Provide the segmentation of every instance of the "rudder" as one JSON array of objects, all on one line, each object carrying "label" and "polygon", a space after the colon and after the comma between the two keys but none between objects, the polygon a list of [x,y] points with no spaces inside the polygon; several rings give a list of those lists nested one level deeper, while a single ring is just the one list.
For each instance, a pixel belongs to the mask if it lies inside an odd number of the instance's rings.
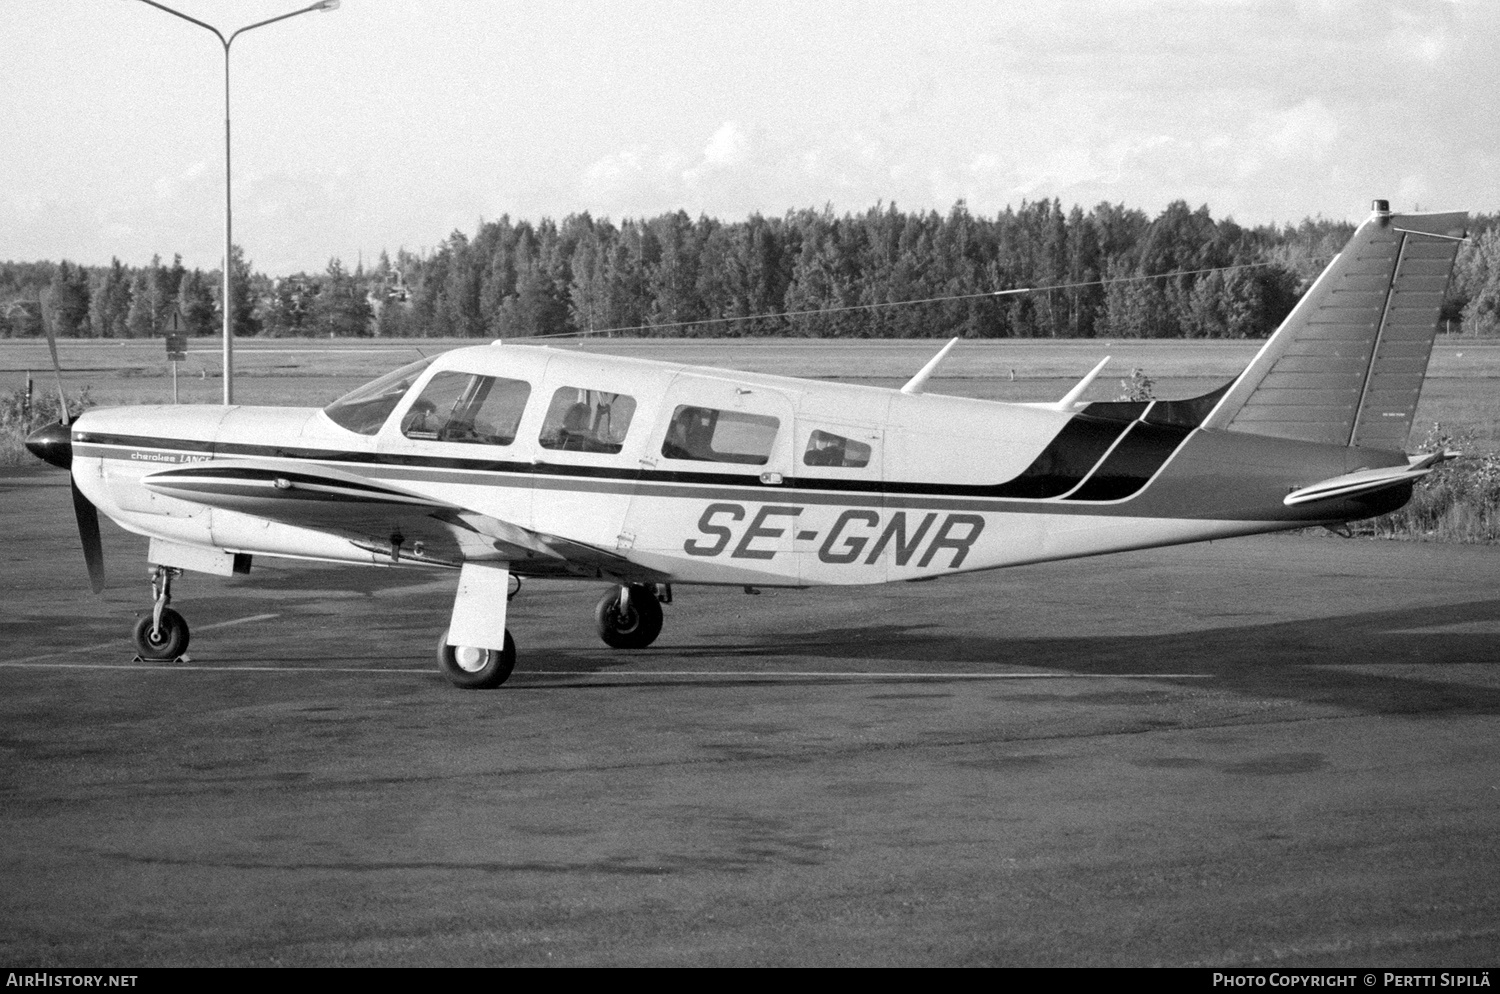
[{"label": "rudder", "polygon": [[1390,214],[1385,201],[1375,201],[1375,210],[1303,297],[1204,422],[1204,427],[1309,441],[1401,451],[1406,445],[1437,327],[1442,300],[1467,223],[1467,213]]}]

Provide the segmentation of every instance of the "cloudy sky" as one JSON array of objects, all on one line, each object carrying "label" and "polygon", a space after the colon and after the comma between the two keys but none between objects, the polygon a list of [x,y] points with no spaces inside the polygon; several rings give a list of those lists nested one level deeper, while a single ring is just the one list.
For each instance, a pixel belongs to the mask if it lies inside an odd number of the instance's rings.
[{"label": "cloudy sky", "polygon": [[[1087,207],[1106,199],[1154,213],[1176,198],[1248,224],[1362,216],[1375,196],[1399,208],[1500,210],[1500,3],[1495,0],[931,0],[737,0],[730,4],[696,0],[345,0],[337,12],[307,14],[239,36],[232,53],[235,236],[257,269],[277,274],[372,258],[382,249],[429,250],[456,228],[471,234],[481,217],[650,216],[677,208],[732,219],[812,206],[859,212],[879,202],[945,211],[961,198],[978,214],[1045,197]],[[180,251],[189,266],[216,267],[221,250],[223,205],[223,51],[212,34],[135,0],[5,0],[7,44],[0,79],[0,259],[139,263]],[[297,8],[300,0],[174,0],[176,9],[229,30]]]}]

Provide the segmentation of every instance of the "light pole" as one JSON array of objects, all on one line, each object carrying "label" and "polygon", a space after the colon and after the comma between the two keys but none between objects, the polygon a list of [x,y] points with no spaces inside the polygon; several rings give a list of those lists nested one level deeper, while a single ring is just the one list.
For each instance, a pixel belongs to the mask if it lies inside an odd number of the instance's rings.
[{"label": "light pole", "polygon": [[245,26],[233,32],[227,39],[216,27],[182,13],[154,0],[140,1],[212,32],[220,41],[224,51],[225,161],[225,201],[223,279],[223,401],[226,406],[232,404],[232,304],[231,291],[232,269],[232,224],[229,59],[231,46],[235,38],[248,31],[312,11],[330,11],[340,7],[340,0],[322,0],[307,7]]}]

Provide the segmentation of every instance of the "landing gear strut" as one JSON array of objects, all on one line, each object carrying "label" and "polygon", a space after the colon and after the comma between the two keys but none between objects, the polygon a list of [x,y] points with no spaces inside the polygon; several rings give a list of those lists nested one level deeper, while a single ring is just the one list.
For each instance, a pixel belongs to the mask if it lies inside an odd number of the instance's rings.
[{"label": "landing gear strut", "polygon": [[[609,646],[622,649],[640,649],[651,645],[660,633],[663,623],[661,596],[655,587],[639,584],[629,584],[608,591],[596,606],[595,618],[599,636]],[[670,598],[670,587],[664,587],[666,598]]]},{"label": "landing gear strut", "polygon": [[499,562],[471,561],[462,565],[450,627],[439,640],[436,653],[439,670],[452,684],[465,689],[489,689],[503,684],[514,669],[517,654],[514,640],[505,625],[509,598],[519,591],[519,578],[512,592],[508,564]]},{"label": "landing gear strut", "polygon": [[181,569],[157,565],[151,575],[153,601],[152,614],[140,618],[135,625],[134,638],[140,657],[147,660],[171,660],[181,658],[188,647],[190,632],[185,619],[169,606],[171,599],[170,587],[172,578],[181,574]]}]

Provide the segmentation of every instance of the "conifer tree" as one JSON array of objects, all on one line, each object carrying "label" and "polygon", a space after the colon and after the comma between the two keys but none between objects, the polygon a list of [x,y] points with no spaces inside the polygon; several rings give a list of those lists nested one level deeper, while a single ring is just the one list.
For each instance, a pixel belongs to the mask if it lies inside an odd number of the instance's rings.
[{"label": "conifer tree", "polygon": [[1463,332],[1479,335],[1493,335],[1500,331],[1500,227],[1493,227],[1476,236],[1462,251],[1455,279],[1467,301],[1462,310]]},{"label": "conifer tree", "polygon": [[43,309],[46,317],[52,324],[55,334],[60,337],[78,337],[87,335],[90,330],[90,293],[87,272],[64,259],[59,265],[43,299]]},{"label": "conifer tree", "polygon": [[93,332],[96,336],[116,338],[127,337],[129,333],[127,323],[131,302],[131,281],[128,273],[118,258],[113,258],[109,268],[101,271],[94,280],[92,291],[90,316]]},{"label": "conifer tree", "polygon": [[[254,279],[250,265],[244,260],[242,247],[233,244],[231,251],[232,334],[237,337],[257,335],[261,330],[261,322],[256,313],[256,296],[254,292]],[[209,274],[216,302],[222,315],[222,273]]]},{"label": "conifer tree", "polygon": [[126,320],[127,333],[129,337],[140,338],[150,337],[155,334],[156,328],[154,322],[151,298],[152,287],[148,271],[140,269],[131,280],[131,301]]},{"label": "conifer tree", "polygon": [[345,268],[337,257],[330,260],[311,310],[311,324],[317,334],[341,337],[357,337],[370,335],[373,311],[367,298],[367,291]]},{"label": "conifer tree", "polygon": [[177,306],[181,316],[183,326],[187,334],[197,336],[213,334],[221,325],[214,292],[201,270],[194,269],[183,276],[178,285]]}]

